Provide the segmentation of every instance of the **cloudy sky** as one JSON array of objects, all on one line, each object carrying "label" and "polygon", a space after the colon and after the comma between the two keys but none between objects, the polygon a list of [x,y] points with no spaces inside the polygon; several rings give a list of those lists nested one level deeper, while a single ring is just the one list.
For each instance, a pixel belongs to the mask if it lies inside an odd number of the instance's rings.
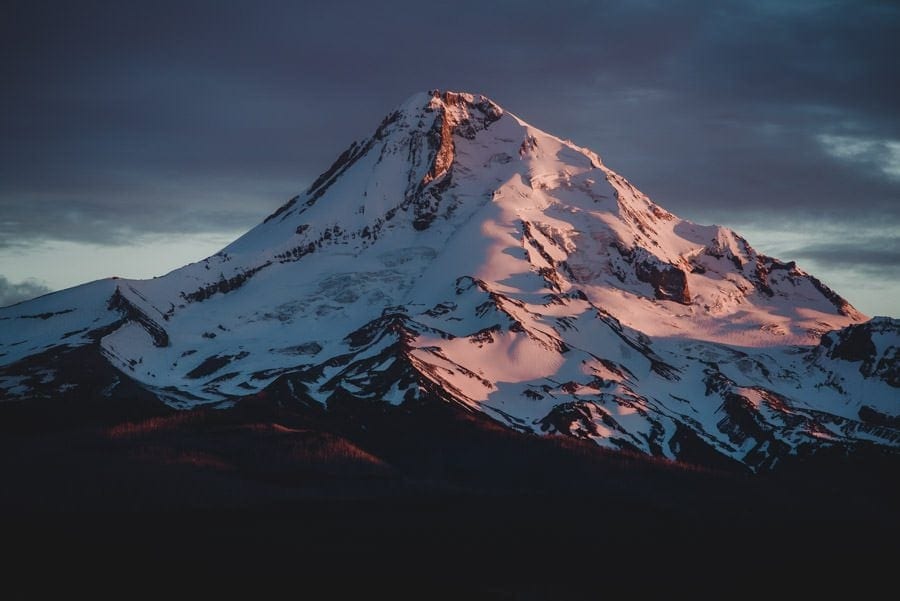
[{"label": "cloudy sky", "polygon": [[658,203],[693,222],[726,224],[746,236],[755,247],[813,272],[866,313],[900,316],[900,8],[893,2],[772,0],[703,2],[570,0],[319,2],[165,2],[57,2],[6,0],[0,12],[0,305],[108,275],[150,277],[213,253],[309,184],[351,140],[370,134],[384,114],[414,92],[435,88],[482,92],[537,127],[593,149]]}]

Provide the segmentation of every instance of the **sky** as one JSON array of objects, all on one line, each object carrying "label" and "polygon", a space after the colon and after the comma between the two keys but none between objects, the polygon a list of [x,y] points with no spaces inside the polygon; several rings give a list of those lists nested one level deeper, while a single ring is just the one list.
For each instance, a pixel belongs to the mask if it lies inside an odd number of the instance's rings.
[{"label": "sky", "polygon": [[214,253],[306,187],[351,141],[371,134],[383,116],[413,93],[436,88],[483,93],[536,127],[589,148],[659,204],[687,220],[731,226],[762,252],[799,263],[869,315],[900,315],[900,6],[895,2],[770,0],[741,1],[457,0],[450,2],[242,1],[64,2],[5,0],[0,11],[0,306],[105,276],[152,277]]}]

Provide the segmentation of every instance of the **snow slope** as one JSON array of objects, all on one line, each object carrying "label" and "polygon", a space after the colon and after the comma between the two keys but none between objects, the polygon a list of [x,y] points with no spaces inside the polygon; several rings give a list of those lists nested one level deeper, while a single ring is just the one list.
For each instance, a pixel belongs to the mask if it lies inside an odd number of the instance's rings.
[{"label": "snow slope", "polygon": [[[355,141],[310,188],[216,255],[151,280],[102,280],[0,310],[0,396],[11,399],[84,393],[81,373],[54,368],[60,358],[99,352],[118,372],[177,408],[209,403],[226,407],[244,395],[269,394],[326,404],[345,395],[397,404],[430,395],[482,412],[517,430],[588,437],[603,446],[634,449],[671,458],[699,460],[714,451],[758,469],[774,466],[783,456],[835,445],[900,445],[897,354],[900,322],[884,318],[869,321],[834,292],[796,266],[757,253],[743,238],[725,227],[695,225],[660,208],[590,151],[540,131],[481,96],[438,91],[413,96],[385,118],[371,137]],[[116,395],[117,378],[101,393]]]}]

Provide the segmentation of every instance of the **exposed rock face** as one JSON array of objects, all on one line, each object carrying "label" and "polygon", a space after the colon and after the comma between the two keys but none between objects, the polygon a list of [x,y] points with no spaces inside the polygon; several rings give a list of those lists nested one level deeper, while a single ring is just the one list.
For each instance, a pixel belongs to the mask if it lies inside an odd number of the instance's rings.
[{"label": "exposed rock face", "polygon": [[435,113],[433,124],[427,134],[428,145],[431,155],[431,166],[409,199],[414,207],[415,218],[412,225],[418,230],[427,229],[437,215],[441,205],[442,195],[452,184],[452,167],[455,157],[455,147],[454,136],[459,136],[472,141],[478,132],[486,129],[503,115],[502,109],[485,97],[468,94],[434,90],[430,93],[432,99],[424,110]]},{"label": "exposed rock face", "polygon": [[828,357],[851,361],[871,361],[876,353],[876,347],[872,340],[872,328],[868,323],[860,326],[852,326],[839,335],[830,334],[823,337],[823,344],[833,343]]},{"label": "exposed rock face", "polygon": [[687,305],[692,304],[686,274],[682,269],[671,265],[660,268],[656,263],[641,262],[635,265],[635,272],[639,280],[652,284],[657,299],[670,300]]},{"label": "exposed rock face", "polygon": [[623,259],[630,265],[630,269],[623,271],[611,262],[611,266],[621,282],[626,282],[629,275],[633,273],[637,280],[652,285],[655,299],[673,301],[683,304],[690,305],[692,300],[688,285],[687,275],[681,267],[664,262],[657,257],[641,247],[626,248],[621,242],[615,242],[612,246]]},{"label": "exposed rock face", "polygon": [[840,331],[827,333],[822,337],[821,346],[825,351],[828,358],[859,364],[859,372],[866,377],[879,378],[894,388],[900,388],[900,325],[900,321],[884,317],[878,317],[864,323],[852,326]]},{"label": "exposed rock face", "polygon": [[[122,292],[118,287],[109,301],[108,306],[109,309],[116,310],[121,312],[126,321],[132,321],[139,324],[151,337],[155,346],[160,347],[165,347],[169,346],[169,337],[165,329],[132,301],[127,298]],[[164,314],[160,315],[165,318]]]}]

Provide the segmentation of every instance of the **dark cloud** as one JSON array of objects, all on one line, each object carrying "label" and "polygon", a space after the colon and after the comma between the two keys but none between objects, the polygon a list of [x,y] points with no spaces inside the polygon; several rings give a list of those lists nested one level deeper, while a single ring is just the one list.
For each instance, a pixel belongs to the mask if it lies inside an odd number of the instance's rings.
[{"label": "dark cloud", "polygon": [[900,278],[900,236],[890,238],[879,238],[853,243],[821,243],[806,245],[790,251],[791,256],[803,259],[810,259],[818,263],[831,265],[844,268],[853,268],[859,271],[874,275],[895,279]]},{"label": "dark cloud", "polygon": [[[385,113],[413,92],[438,87],[483,92],[538,127],[588,146],[657,201],[686,218],[730,225],[811,217],[852,225],[875,221],[900,228],[900,145],[893,160],[890,145],[900,143],[900,7],[880,1],[718,0],[692,2],[571,0],[552,3],[522,0],[364,3],[333,0],[302,2],[6,2],[0,12],[0,246],[50,238],[115,243],[141,232],[219,231],[249,227],[312,180],[351,140],[370,133]],[[871,248],[861,239],[855,257]]]},{"label": "dark cloud", "polygon": [[34,280],[27,280],[17,283],[12,283],[5,277],[0,274],[0,307],[4,307],[51,292],[51,289],[39,282]]}]

